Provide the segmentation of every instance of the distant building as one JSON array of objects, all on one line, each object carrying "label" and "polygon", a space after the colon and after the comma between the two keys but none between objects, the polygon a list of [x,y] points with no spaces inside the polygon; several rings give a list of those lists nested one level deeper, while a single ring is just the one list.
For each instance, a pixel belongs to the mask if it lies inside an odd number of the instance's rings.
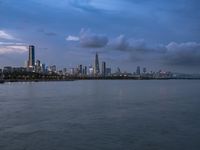
[{"label": "distant building", "polygon": [[26,72],[27,70],[27,68],[21,67],[13,67],[12,70],[14,72]]},{"label": "distant building", "polygon": [[143,69],[143,73],[146,74],[147,73],[147,69],[144,67]]},{"label": "distant building", "polygon": [[67,74],[67,68],[63,68],[63,73],[66,74]]},{"label": "distant building", "polygon": [[121,69],[118,67],[116,72],[117,74],[121,74]]},{"label": "distant building", "polygon": [[3,71],[4,70],[0,69],[0,80],[3,79]]},{"label": "distant building", "polygon": [[87,73],[87,67],[86,65],[83,69],[83,75],[85,75],[86,77]]},{"label": "distant building", "polygon": [[75,75],[75,70],[77,69],[73,68],[70,68],[70,73],[69,71],[70,75]]},{"label": "distant building", "polygon": [[36,61],[35,65],[38,66],[40,66],[41,63],[40,60],[36,60]]},{"label": "distant building", "polygon": [[94,71],[94,75],[96,75],[94,76],[99,75],[100,71],[99,62],[98,53],[96,53],[95,58]]},{"label": "distant building", "polygon": [[103,61],[102,64],[102,70],[101,68],[102,72],[102,76],[106,76],[106,62]]},{"label": "distant building", "polygon": [[142,74],[141,73],[140,70],[140,66],[137,66],[136,73],[138,75]]},{"label": "distant building", "polygon": [[29,56],[28,63],[28,67],[34,67],[35,65],[35,47],[32,45],[30,45],[29,48]]},{"label": "distant building", "polygon": [[48,67],[48,71],[54,73],[55,73],[57,69],[56,70],[56,65],[52,65]]},{"label": "distant building", "polygon": [[89,66],[89,74],[90,76],[94,75],[94,68],[91,66]]},{"label": "distant building", "polygon": [[47,71],[46,72],[46,68],[45,64],[41,64],[41,71],[42,73],[46,73]]},{"label": "distant building", "polygon": [[112,68],[106,68],[106,75],[110,76],[112,74],[111,69]]},{"label": "distant building", "polygon": [[81,75],[83,74],[83,65],[79,65],[78,68],[78,74]]},{"label": "distant building", "polygon": [[3,73],[11,73],[13,70],[14,69],[10,66],[5,66],[3,69]]},{"label": "distant building", "polygon": [[40,60],[36,60],[35,67],[35,71],[37,72],[41,72],[41,64]]}]

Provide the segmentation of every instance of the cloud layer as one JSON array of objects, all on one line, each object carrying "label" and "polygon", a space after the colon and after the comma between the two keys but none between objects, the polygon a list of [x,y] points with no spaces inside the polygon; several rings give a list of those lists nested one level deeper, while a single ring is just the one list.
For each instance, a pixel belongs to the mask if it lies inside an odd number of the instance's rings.
[{"label": "cloud layer", "polygon": [[0,30],[0,39],[14,40],[15,38],[13,36],[2,30]]},{"label": "cloud layer", "polygon": [[20,54],[28,51],[28,50],[27,46],[23,45],[3,45],[5,46],[0,45],[0,55],[5,54],[11,54],[16,53]]},{"label": "cloud layer", "polygon": [[165,60],[168,64],[173,65],[179,65],[192,66],[196,66],[200,65],[200,43],[192,42],[181,43],[179,44],[175,42],[170,42],[166,47],[167,51],[165,56]]},{"label": "cloud layer", "polygon": [[23,53],[27,51],[28,51],[28,50],[25,44],[24,43],[14,42],[12,41],[16,41],[16,38],[10,34],[9,34],[6,32],[2,30],[0,30],[0,40],[4,40],[2,41],[0,41],[0,55],[5,54],[14,54],[12,53],[19,54]]},{"label": "cloud layer", "polygon": [[82,29],[79,36],[74,36],[70,35],[65,39],[68,41],[79,41],[81,47],[88,48],[100,48],[105,47],[108,43],[108,37],[104,35],[100,35],[93,33],[88,29],[89,30]]},{"label": "cloud layer", "polygon": [[168,44],[149,44],[143,39],[138,39],[128,38],[124,35],[119,35],[118,37],[114,38],[110,38],[104,35],[104,36],[93,33],[89,30],[86,30],[82,29],[79,36],[71,36],[71,35],[66,38],[67,41],[76,41],[80,42],[80,45],[85,48],[99,48],[108,49],[114,51],[119,51],[127,53],[129,53],[130,57],[131,60],[135,62],[136,61],[143,61],[147,60],[150,61],[159,60],[159,62],[165,65],[190,66],[196,66],[200,65],[200,43],[194,42],[189,42],[181,43],[171,42]]}]

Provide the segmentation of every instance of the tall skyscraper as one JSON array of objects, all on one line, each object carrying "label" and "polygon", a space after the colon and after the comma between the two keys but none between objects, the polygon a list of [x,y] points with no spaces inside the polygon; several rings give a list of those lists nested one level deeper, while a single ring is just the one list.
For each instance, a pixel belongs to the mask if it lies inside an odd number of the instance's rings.
[{"label": "tall skyscraper", "polygon": [[103,61],[102,64],[102,76],[104,76],[105,78],[106,74],[106,62]]},{"label": "tall skyscraper", "polygon": [[141,71],[140,73],[140,66],[137,66],[136,73],[138,75],[140,75]]},{"label": "tall skyscraper", "polygon": [[83,71],[83,75],[87,75],[87,66],[84,66]]},{"label": "tall skyscraper", "polygon": [[28,67],[34,67],[35,65],[35,47],[32,45],[30,45],[29,48],[29,56],[28,63]]},{"label": "tall skyscraper", "polygon": [[96,53],[95,58],[94,70],[94,74],[97,75],[99,75],[100,71],[99,62],[98,53]]},{"label": "tall skyscraper", "polygon": [[79,65],[78,68],[78,74],[81,75],[83,74],[83,65]]}]

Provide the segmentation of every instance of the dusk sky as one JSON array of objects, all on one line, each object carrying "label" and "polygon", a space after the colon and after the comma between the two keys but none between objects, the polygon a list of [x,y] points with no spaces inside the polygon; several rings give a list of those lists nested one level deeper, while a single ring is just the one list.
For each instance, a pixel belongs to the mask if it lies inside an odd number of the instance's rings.
[{"label": "dusk sky", "polygon": [[112,67],[115,70],[118,66],[123,71],[127,71],[132,72],[136,70],[136,66],[147,67],[148,71],[162,69],[168,71],[200,73],[200,0],[58,0],[0,0],[0,67],[11,65],[14,66],[23,66],[28,57],[28,45],[35,45],[36,49],[36,58],[48,65],[56,64],[59,67],[74,67],[79,64],[88,65],[93,64],[95,52],[99,52],[100,61],[106,61],[108,66]]}]

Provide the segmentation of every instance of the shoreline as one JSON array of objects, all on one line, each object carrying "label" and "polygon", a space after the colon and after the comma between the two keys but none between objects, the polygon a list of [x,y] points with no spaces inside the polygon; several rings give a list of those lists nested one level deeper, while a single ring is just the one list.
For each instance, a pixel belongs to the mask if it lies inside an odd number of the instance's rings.
[{"label": "shoreline", "polygon": [[22,79],[6,79],[0,80],[0,84],[12,82],[61,82],[72,81],[87,80],[200,80],[200,78],[99,78],[94,77],[90,78],[76,78],[60,79],[32,79],[28,80]]}]

